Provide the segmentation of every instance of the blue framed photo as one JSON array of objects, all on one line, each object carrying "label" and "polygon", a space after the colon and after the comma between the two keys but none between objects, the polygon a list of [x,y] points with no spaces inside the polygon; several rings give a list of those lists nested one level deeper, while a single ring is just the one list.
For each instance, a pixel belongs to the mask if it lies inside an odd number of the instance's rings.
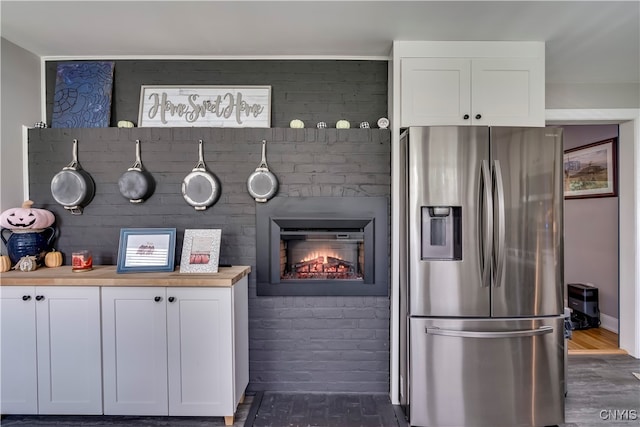
[{"label": "blue framed photo", "polygon": [[120,230],[120,235],[117,266],[117,273],[150,272],[169,272],[174,271],[175,243],[176,239],[176,228],[124,228]]}]

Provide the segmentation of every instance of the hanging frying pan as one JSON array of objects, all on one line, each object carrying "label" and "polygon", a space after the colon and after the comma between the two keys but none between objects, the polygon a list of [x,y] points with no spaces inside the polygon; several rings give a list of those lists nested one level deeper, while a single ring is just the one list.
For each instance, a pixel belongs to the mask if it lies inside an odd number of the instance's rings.
[{"label": "hanging frying pan", "polygon": [[75,215],[82,215],[83,208],[90,203],[94,196],[95,192],[95,185],[91,175],[82,168],[78,161],[77,154],[77,139],[73,140],[72,154],[73,158],[71,163],[65,167],[53,177],[51,184],[51,192],[54,200]]},{"label": "hanging frying pan", "polygon": [[192,206],[197,210],[204,210],[215,203],[218,199],[220,195],[220,186],[217,179],[212,173],[207,170],[203,155],[203,142],[199,139],[199,161],[189,174],[185,177],[182,183],[182,194],[187,203]]},{"label": "hanging frying pan", "polygon": [[278,189],[278,181],[276,177],[269,169],[266,160],[266,140],[262,140],[262,155],[261,162],[255,170],[249,177],[247,182],[248,192],[257,202],[266,202],[276,194]]},{"label": "hanging frying pan", "polygon": [[155,188],[155,181],[149,172],[145,170],[142,164],[140,154],[140,141],[136,139],[136,158],[134,163],[119,179],[118,184],[120,193],[132,203],[141,203],[151,196]]}]

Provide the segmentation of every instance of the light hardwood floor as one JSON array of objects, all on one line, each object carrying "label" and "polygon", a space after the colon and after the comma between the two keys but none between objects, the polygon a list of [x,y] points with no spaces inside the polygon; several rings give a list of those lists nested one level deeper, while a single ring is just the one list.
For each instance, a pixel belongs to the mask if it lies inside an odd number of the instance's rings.
[{"label": "light hardwood floor", "polygon": [[624,350],[619,349],[618,342],[618,335],[606,329],[600,327],[581,330],[576,330],[572,331],[572,337],[568,342],[568,348],[569,354],[627,354]]}]

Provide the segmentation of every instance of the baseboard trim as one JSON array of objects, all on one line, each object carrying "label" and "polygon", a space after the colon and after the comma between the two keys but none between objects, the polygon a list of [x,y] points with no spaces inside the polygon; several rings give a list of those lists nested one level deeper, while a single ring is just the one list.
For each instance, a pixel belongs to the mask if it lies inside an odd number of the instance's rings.
[{"label": "baseboard trim", "polygon": [[628,352],[622,349],[573,349],[568,351],[568,356],[577,355],[628,355]]},{"label": "baseboard trim", "polygon": [[600,313],[600,318],[601,322],[600,327],[601,327],[617,334],[619,333],[619,327],[618,329],[619,322],[618,318],[613,317],[602,313]]}]

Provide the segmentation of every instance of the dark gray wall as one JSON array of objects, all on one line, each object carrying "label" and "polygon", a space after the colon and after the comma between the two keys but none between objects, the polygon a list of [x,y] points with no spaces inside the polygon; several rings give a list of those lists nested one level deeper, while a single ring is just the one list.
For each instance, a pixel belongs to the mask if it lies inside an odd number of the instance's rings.
[{"label": "dark gray wall", "polygon": [[[60,235],[54,246],[65,254],[67,265],[73,249],[86,248],[93,250],[96,263],[115,264],[120,227],[176,227],[178,232],[176,254],[179,261],[184,228],[222,228],[221,263],[249,265],[256,268],[255,203],[247,192],[246,181],[259,162],[262,138],[268,141],[268,164],[280,181],[279,196],[390,196],[390,133],[386,130],[293,129],[275,127],[270,129],[184,128],[33,129],[29,131],[29,159],[30,193],[37,206],[49,209],[56,215]],[[249,307],[250,325],[250,390],[263,390],[359,392],[387,392],[389,387],[389,299],[385,297],[256,297],[255,274],[251,274]],[[259,79],[246,70],[246,78],[236,80],[236,62],[230,62],[230,81],[199,79],[200,84],[272,84],[275,88],[273,106],[275,126],[287,126],[291,116],[303,105],[312,120],[332,121],[328,117],[355,117],[375,123],[378,117],[386,114],[386,62],[278,61],[280,72],[271,75],[277,82]],[[70,161],[73,137],[79,139],[79,161],[96,181],[96,196],[82,216],[73,216],[55,203],[50,193],[50,179]],[[222,193],[220,200],[205,212],[197,212],[184,201],[180,191],[181,181],[196,164],[198,139],[203,139],[206,165],[220,178]],[[158,182],[154,195],[142,205],[132,205],[118,193],[117,179],[134,161],[134,139],[142,141],[142,161]],[[133,87],[153,79],[136,77],[135,84],[126,82],[120,61],[116,63],[116,94],[128,83]],[[333,96],[342,93],[370,101],[357,104],[357,111],[351,115],[352,102],[343,98],[338,102]],[[246,66],[260,75],[274,61],[256,61]],[[139,88],[126,103],[128,111],[137,111]],[[293,92],[307,94],[308,99],[289,104]],[[152,74],[156,68],[133,60],[130,65],[138,64]],[[322,81],[343,82],[338,91]],[[372,74],[381,81],[371,86],[366,83]],[[128,115],[119,113],[113,120],[132,119]],[[175,73],[173,78],[158,83],[177,83]],[[283,64],[290,64],[293,70],[287,74]],[[215,63],[202,72],[208,76]],[[152,75],[166,71],[168,64]],[[345,72],[351,66],[360,71]],[[116,102],[115,109],[121,112],[120,103]]]},{"label": "dark gray wall", "polygon": [[[272,85],[272,127],[288,127],[291,119],[302,119],[307,127],[315,127],[318,121],[324,121],[332,128],[339,119],[348,120],[354,128],[362,121],[369,121],[373,126],[381,116],[387,117],[387,61],[346,61],[324,60],[320,61],[276,60],[255,61],[243,60],[214,61],[196,60],[174,61],[142,60],[115,60],[112,105],[111,125],[115,127],[119,120],[138,121],[140,85]],[[51,122],[57,61],[46,62],[47,120]]]}]

